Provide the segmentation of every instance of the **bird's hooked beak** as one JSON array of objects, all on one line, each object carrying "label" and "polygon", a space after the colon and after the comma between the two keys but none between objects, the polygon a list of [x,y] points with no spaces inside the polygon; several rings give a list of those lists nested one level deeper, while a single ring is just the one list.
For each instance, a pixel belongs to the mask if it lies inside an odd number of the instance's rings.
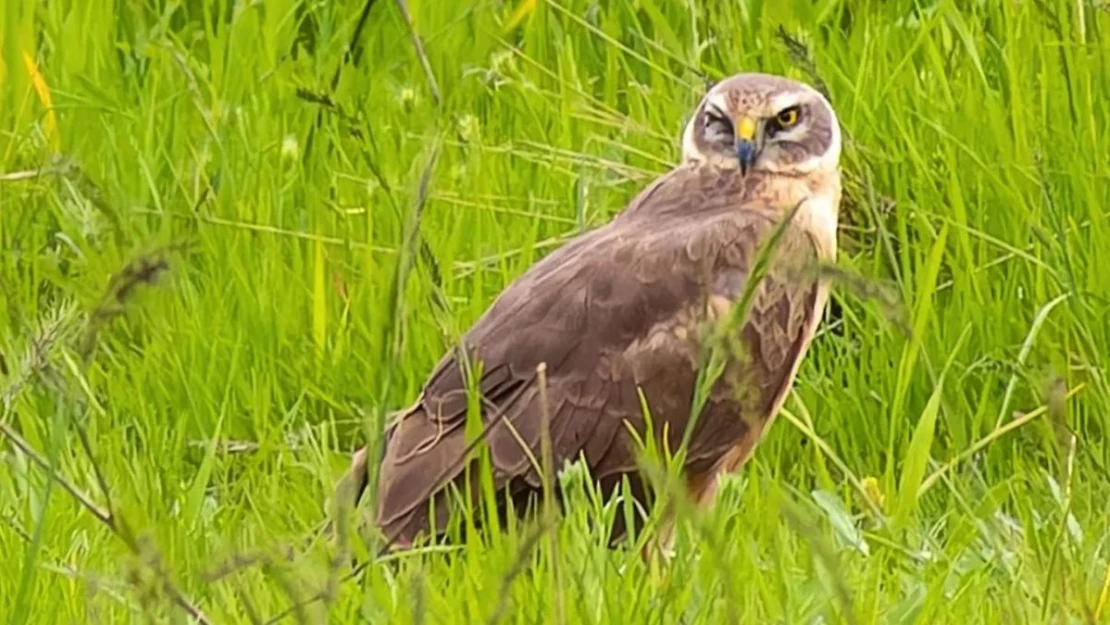
[{"label": "bird's hooked beak", "polygon": [[735,146],[741,172],[744,176],[749,171],[760,153],[756,140],[757,125],[753,119],[749,117],[742,117],[736,125],[736,139]]}]

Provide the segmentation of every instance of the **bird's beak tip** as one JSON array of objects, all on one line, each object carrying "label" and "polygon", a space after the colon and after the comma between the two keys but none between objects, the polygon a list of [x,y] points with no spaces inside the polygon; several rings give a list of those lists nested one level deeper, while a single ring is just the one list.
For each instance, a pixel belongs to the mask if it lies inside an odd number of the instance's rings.
[{"label": "bird's beak tip", "polygon": [[751,168],[757,156],[757,151],[754,143],[750,139],[737,139],[736,148],[736,154],[742,174],[746,175]]}]

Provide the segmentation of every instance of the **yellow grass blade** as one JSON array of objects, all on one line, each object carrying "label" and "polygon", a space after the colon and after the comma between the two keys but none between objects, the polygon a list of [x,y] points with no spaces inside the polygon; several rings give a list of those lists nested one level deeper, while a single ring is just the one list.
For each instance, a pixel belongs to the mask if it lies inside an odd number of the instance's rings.
[{"label": "yellow grass blade", "polygon": [[57,128],[57,123],[50,90],[32,55],[26,50],[22,50],[22,55],[25,66],[39,100],[45,110],[44,131],[47,140],[51,148],[55,153],[60,151],[60,140]]},{"label": "yellow grass blade", "polygon": [[325,271],[325,254],[323,242],[317,240],[314,245],[315,249],[314,260],[313,296],[312,317],[312,335],[317,357],[322,358],[324,351],[326,339],[327,305]]},{"label": "yellow grass blade", "polygon": [[504,27],[504,32],[507,33],[512,31],[518,27],[535,9],[537,4],[537,0],[523,0],[510,15]]}]

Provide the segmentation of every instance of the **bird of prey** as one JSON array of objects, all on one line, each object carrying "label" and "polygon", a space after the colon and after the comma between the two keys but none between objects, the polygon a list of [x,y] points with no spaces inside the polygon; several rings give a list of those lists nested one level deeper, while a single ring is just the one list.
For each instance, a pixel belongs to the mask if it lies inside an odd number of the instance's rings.
[{"label": "bird of prey", "polygon": [[[693,417],[682,470],[688,494],[701,507],[713,501],[721,475],[740,470],[780,410],[813,337],[828,298],[828,279],[819,272],[799,270],[836,258],[840,186],[841,131],[829,100],[808,85],[775,75],[742,72],[717,83],[705,95],[683,131],[682,162],[647,186],[608,224],[585,233],[546,256],[509,285],[432,371],[415,403],[398,414],[387,427],[378,478],[376,524],[394,546],[409,547],[416,539],[443,534],[454,498],[449,486],[479,490],[472,433],[467,434],[468,388],[476,389],[494,485],[502,501],[520,502],[542,490],[541,448],[544,426],[555,467],[582,460],[606,497],[626,478],[637,498],[649,499],[648,485],[636,458],[636,439],[646,435],[645,405],[658,446],[677,450]],[[699,413],[692,410],[698,379],[715,328],[743,300],[747,311],[727,339],[733,346]],[[357,451],[342,484],[357,504],[367,486],[367,447]],[[759,251],[774,234],[777,238],[761,278],[746,289]]]}]

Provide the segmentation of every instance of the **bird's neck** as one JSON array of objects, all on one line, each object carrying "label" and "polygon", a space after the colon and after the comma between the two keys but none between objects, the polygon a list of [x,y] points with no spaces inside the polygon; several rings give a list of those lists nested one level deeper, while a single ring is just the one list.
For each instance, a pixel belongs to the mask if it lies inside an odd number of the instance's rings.
[{"label": "bird's neck", "polygon": [[808,229],[818,246],[819,253],[825,260],[832,261],[836,260],[840,205],[842,192],[841,178],[837,170],[809,176],[805,181],[809,191],[809,198],[803,206]]},{"label": "bird's neck", "polygon": [[775,205],[781,207],[785,215],[795,206],[801,204],[793,219],[794,223],[809,233],[817,245],[819,253],[824,260],[835,260],[837,249],[837,235],[841,194],[841,182],[838,170],[812,172],[802,175],[769,174],[757,184],[763,187],[755,192],[765,197],[773,197]]}]

